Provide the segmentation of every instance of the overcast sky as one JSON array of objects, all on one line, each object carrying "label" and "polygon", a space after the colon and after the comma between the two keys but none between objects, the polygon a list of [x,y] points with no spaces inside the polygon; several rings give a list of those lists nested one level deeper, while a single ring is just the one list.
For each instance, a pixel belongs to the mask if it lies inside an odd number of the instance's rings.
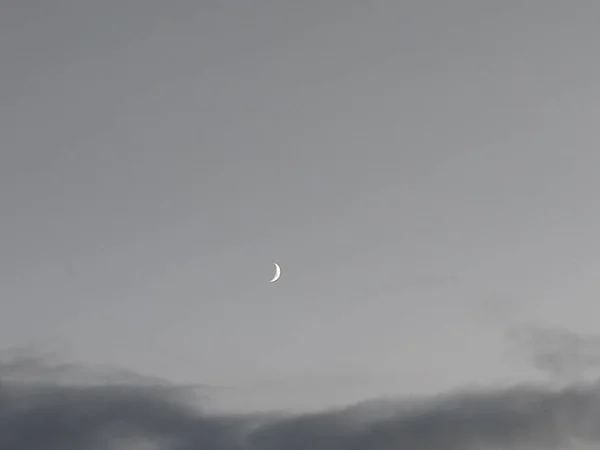
[{"label": "overcast sky", "polygon": [[[225,397],[236,391],[251,408],[324,405],[389,394],[437,391],[474,382],[486,384],[535,376],[506,358],[505,331],[518,321],[531,320],[584,332],[594,332],[600,312],[598,270],[600,266],[600,153],[597,127],[600,114],[600,3],[583,1],[433,1],[277,0],[269,1],[47,0],[1,2],[0,15],[0,345],[4,348],[33,345],[82,363],[112,365],[178,382],[227,387]],[[282,266],[281,280],[269,285],[274,261]]]}]

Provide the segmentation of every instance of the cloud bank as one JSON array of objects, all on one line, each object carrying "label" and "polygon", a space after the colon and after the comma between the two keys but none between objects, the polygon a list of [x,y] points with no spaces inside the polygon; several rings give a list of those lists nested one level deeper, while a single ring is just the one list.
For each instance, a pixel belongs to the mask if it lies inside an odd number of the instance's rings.
[{"label": "cloud bank", "polygon": [[[151,450],[378,450],[399,449],[422,450],[507,449],[579,449],[596,448],[600,442],[600,382],[574,385],[557,390],[529,385],[505,389],[471,392],[465,391],[418,401],[379,401],[321,413],[265,415],[210,414],[192,402],[189,389],[129,379],[121,383],[112,381],[104,385],[67,382],[45,363],[31,359],[21,363],[10,362],[0,366],[0,450],[96,450],[104,449]],[[39,375],[35,381],[26,381],[16,373]]]}]

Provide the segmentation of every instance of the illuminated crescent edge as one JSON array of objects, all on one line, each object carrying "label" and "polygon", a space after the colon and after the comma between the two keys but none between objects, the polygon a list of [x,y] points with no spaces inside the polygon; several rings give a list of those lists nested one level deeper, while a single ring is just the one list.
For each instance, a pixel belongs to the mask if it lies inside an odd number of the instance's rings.
[{"label": "illuminated crescent edge", "polygon": [[276,263],[274,263],[275,269],[275,273],[274,277],[268,282],[272,283],[278,280],[281,274],[281,270],[278,264]]}]

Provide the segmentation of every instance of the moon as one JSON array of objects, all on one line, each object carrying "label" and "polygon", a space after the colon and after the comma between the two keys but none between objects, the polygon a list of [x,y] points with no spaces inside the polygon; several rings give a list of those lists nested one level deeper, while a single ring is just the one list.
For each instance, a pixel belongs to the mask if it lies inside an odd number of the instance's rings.
[{"label": "moon", "polygon": [[273,277],[269,282],[272,283],[276,281],[280,278],[281,272],[280,266],[276,263],[274,263],[275,269],[275,273]]}]

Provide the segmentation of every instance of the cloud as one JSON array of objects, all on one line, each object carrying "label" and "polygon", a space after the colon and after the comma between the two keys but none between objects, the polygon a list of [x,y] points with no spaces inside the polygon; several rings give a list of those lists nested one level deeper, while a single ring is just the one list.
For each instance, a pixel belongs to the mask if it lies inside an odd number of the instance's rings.
[{"label": "cloud", "polygon": [[528,364],[550,376],[552,380],[562,382],[570,382],[580,380],[590,376],[594,377],[599,375],[598,370],[600,366],[600,335],[594,334],[581,334],[561,328],[545,326],[533,323],[524,323],[514,326],[509,332],[509,336],[520,356],[525,357]]},{"label": "cloud", "polygon": [[[97,450],[103,449],[170,450],[385,450],[393,448],[419,450],[592,448],[573,445],[576,440],[596,447],[600,441],[600,383],[583,384],[557,390],[532,386],[472,392],[465,391],[419,401],[382,401],[366,403],[349,408],[309,414],[261,415],[211,414],[191,402],[189,389],[136,381],[92,385],[58,382],[57,370],[48,370],[48,364],[30,359],[21,365],[11,362],[0,366],[0,434],[0,449],[7,450]],[[44,381],[24,382],[14,375],[19,371],[51,374]]]}]

